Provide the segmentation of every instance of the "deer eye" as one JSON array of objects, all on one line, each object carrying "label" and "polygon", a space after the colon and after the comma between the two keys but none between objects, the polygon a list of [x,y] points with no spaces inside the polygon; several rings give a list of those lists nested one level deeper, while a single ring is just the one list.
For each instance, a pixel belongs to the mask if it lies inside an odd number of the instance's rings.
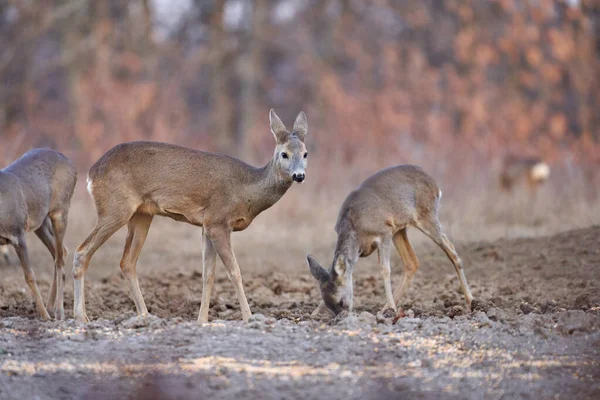
[{"label": "deer eye", "polygon": [[287,153],[283,152],[282,151],[281,156],[283,159],[288,159],[289,157]]},{"label": "deer eye", "polygon": [[307,158],[308,154],[306,151],[303,156],[305,158]]},{"label": "deer eye", "polygon": [[343,308],[344,306],[344,301],[342,300],[340,300],[338,304],[340,308]]}]

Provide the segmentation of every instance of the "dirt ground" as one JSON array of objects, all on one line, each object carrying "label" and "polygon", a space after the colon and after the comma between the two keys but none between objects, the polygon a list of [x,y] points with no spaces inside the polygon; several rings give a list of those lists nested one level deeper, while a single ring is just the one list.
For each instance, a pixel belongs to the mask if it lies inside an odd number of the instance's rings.
[{"label": "dirt ground", "polygon": [[[34,306],[18,266],[0,266],[0,398],[89,398],[174,399],[219,398],[272,398],[276,399],[331,398],[359,399],[432,398],[502,399],[507,398],[600,398],[600,226],[585,228],[543,237],[455,243],[465,263],[466,274],[477,302],[473,313],[467,313],[454,270],[442,251],[426,241],[415,246],[421,265],[404,302],[405,316],[393,324],[393,319],[375,315],[384,302],[383,283],[373,259],[361,260],[355,271],[355,314],[343,318],[309,317],[320,296],[303,260],[304,249],[291,250],[287,256],[294,261],[266,262],[273,257],[247,254],[246,245],[236,248],[253,317],[249,323],[242,323],[234,292],[220,265],[210,312],[211,323],[200,327],[195,322],[200,305],[202,280],[200,243],[189,240],[173,251],[171,231],[159,224],[159,231],[144,249],[138,268],[142,291],[151,316],[139,320],[118,267],[123,233],[107,243],[94,259],[86,281],[87,314],[94,321],[84,326],[72,321],[72,281],[67,267],[65,306],[67,321],[42,323],[36,320]],[[31,246],[40,288],[45,295],[49,292],[50,263],[40,244]],[[315,255],[325,263],[331,259],[332,241],[315,247]],[[393,271],[394,283],[399,281],[402,268],[397,258]],[[268,238],[258,237],[264,252]]]}]

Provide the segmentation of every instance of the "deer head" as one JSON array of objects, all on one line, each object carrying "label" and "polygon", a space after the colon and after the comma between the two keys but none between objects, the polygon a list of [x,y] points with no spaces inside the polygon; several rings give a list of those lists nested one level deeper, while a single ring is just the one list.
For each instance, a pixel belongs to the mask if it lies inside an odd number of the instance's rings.
[{"label": "deer head", "polygon": [[305,140],[308,128],[307,119],[305,113],[301,111],[296,118],[291,134],[287,129],[273,109],[270,109],[270,124],[271,130],[276,140],[276,144],[273,161],[279,180],[289,184],[296,182],[300,183],[304,181],[308,155],[305,144]]}]

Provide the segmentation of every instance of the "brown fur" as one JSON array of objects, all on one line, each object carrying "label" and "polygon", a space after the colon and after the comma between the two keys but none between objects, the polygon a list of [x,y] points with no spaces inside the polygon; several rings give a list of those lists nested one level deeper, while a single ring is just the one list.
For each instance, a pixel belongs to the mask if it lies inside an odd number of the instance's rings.
[{"label": "brown fur", "polygon": [[25,233],[33,230],[50,252],[55,261],[54,277],[47,308],[52,308],[56,319],[64,319],[63,292],[63,267],[67,252],[63,245],[63,240],[67,224],[68,213],[77,178],[76,170],[71,163],[64,155],[49,149],[32,149],[0,172],[0,244],[13,244],[25,274],[25,279],[34,296],[38,313],[42,319],[49,319],[50,317],[44,305],[32,270],[29,264]]},{"label": "brown fur", "polygon": [[[385,308],[397,309],[397,304],[406,291],[419,264],[406,234],[407,227],[413,226],[421,230],[443,249],[453,264],[460,279],[467,303],[470,307],[472,297],[462,269],[462,264],[452,244],[443,233],[438,219],[438,215],[441,193],[435,181],[417,166],[401,165],[382,170],[370,177],[346,198],[340,210],[335,228],[338,236],[333,262],[329,271],[322,268],[313,256],[308,255],[308,262],[312,274],[319,281],[323,302],[315,312],[320,312],[325,305],[336,314],[344,310],[351,310],[353,301],[352,278],[353,269],[359,257],[365,257],[378,250],[381,269],[384,280],[387,301]],[[390,276],[390,257],[392,242],[402,258],[405,267],[402,282],[392,295]]]},{"label": "brown fur", "polygon": [[103,155],[89,171],[89,189],[96,205],[98,220],[96,226],[76,251],[73,269],[75,284],[75,315],[78,320],[87,321],[83,288],[83,276],[95,251],[120,227],[127,224],[129,231],[120,267],[127,279],[139,315],[148,314],[137,280],[136,263],[153,217],[157,215],[203,227],[203,294],[199,322],[207,322],[210,297],[213,284],[216,255],[219,255],[236,290],[245,321],[251,314],[243,289],[240,270],[231,247],[230,233],[246,229],[256,216],[277,202],[295,181],[303,181],[306,164],[306,148],[303,141],[307,132],[306,116],[301,111],[295,122],[293,132],[289,133],[277,115],[271,110],[271,128],[277,143],[273,157],[265,167],[256,168],[232,157],[210,153],[171,144],[151,142],[136,142],[120,144]]}]

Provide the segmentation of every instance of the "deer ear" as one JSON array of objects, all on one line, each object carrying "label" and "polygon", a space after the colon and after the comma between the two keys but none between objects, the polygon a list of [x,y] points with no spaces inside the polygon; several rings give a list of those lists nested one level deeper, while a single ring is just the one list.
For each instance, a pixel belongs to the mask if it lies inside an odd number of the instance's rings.
[{"label": "deer ear", "polygon": [[277,115],[273,109],[271,109],[269,114],[270,122],[270,127],[272,132],[275,137],[278,144],[286,142],[289,136],[289,134],[285,126],[281,120]]},{"label": "deer ear", "polygon": [[326,282],[329,278],[329,274],[318,262],[311,254],[307,255],[307,260],[310,270],[310,271],[313,276],[318,282],[322,283]]},{"label": "deer ear", "polygon": [[306,114],[302,111],[301,111],[296,118],[296,119],[293,126],[293,135],[296,135],[303,143],[305,140],[308,129],[308,126]]}]

